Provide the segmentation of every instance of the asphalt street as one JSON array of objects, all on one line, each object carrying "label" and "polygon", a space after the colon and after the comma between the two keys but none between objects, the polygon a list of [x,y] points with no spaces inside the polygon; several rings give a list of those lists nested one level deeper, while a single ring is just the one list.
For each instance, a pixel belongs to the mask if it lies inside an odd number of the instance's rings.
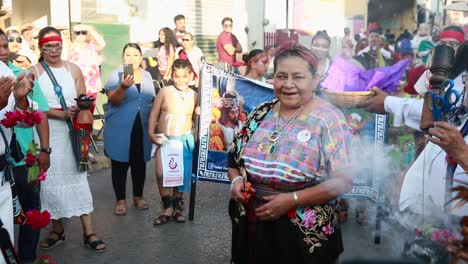
[{"label": "asphalt street", "polygon": [[[117,216],[113,215],[114,201],[114,195],[111,183],[110,168],[90,173],[89,180],[94,200],[94,211],[92,215],[95,231],[108,245],[108,251],[101,253],[97,253],[83,246],[81,225],[77,217],[65,221],[66,241],[54,248],[46,251],[39,250],[39,255],[49,255],[60,264],[89,263],[121,263],[202,264],[220,264],[229,263],[230,257],[230,238],[231,226],[227,211],[229,196],[229,185],[207,182],[198,182],[194,221],[181,224],[171,222],[163,226],[154,227],[151,222],[160,212],[160,199],[156,189],[153,161],[147,165],[147,176],[144,194],[146,201],[150,204],[150,209],[145,211],[138,211],[131,205],[131,183],[130,174],[127,180],[127,198],[128,212],[126,216]],[[401,235],[384,223],[382,230],[382,240],[380,245],[374,245],[374,233],[375,223],[371,220],[368,225],[360,226],[355,223],[354,219],[351,214],[349,220],[343,227],[345,251],[340,258],[341,261],[357,258],[368,258],[377,257],[382,259],[398,257],[402,251]],[[40,236],[45,237],[49,231],[46,227]],[[188,196],[186,204],[188,208]]]}]

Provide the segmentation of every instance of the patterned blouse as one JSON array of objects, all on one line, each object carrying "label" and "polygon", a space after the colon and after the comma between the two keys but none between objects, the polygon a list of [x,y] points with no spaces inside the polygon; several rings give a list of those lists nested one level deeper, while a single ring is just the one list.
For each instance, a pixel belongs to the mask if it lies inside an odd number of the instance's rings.
[{"label": "patterned blouse", "polygon": [[[249,181],[256,185],[266,185],[281,191],[294,191],[316,185],[328,178],[330,173],[346,173],[351,166],[349,152],[349,147],[351,135],[343,114],[335,107],[327,103],[322,104],[308,113],[303,113],[285,127],[276,145],[276,149],[272,152],[272,144],[269,139],[275,129],[277,113],[271,111],[277,100],[273,100],[259,105],[248,117],[240,133],[236,135],[229,153],[229,167],[238,168],[243,176],[248,176]],[[340,229],[338,217],[339,207],[335,199],[325,204],[312,206],[302,206],[288,212],[290,223],[301,231],[303,237],[299,238],[306,243],[309,253],[313,254],[328,242],[336,243],[337,255],[342,251],[340,232],[336,231]],[[281,127],[285,120],[277,124]]]},{"label": "patterned blouse", "polygon": [[[341,112],[331,105],[326,103],[308,113],[301,114],[295,119],[281,132],[285,134],[279,137],[274,154],[269,154],[272,144],[269,140],[275,129],[275,124],[278,113],[270,111],[247,144],[244,151],[245,168],[249,175],[249,180],[255,184],[269,185],[277,189],[284,189],[290,187],[292,183],[296,186],[306,182],[320,181],[327,177],[327,171],[350,167],[348,148],[346,144],[350,142],[350,134],[346,124],[346,121]],[[279,127],[286,121],[279,118]]]}]

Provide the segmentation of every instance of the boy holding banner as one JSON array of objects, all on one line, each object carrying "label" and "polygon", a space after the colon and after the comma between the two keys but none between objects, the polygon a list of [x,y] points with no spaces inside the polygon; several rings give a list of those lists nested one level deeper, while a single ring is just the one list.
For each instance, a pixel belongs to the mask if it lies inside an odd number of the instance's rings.
[{"label": "boy holding banner", "polygon": [[186,222],[186,217],[182,214],[183,208],[183,192],[190,192],[192,155],[194,146],[194,139],[191,132],[195,110],[198,108],[198,94],[187,86],[193,78],[192,66],[188,60],[176,59],[172,66],[172,78],[174,82],[174,86],[167,86],[161,89],[153,104],[153,107],[150,115],[148,131],[152,141],[157,146],[155,154],[156,175],[163,208],[163,212],[158,217],[154,219],[153,224],[158,225],[164,224],[171,220],[178,222]]}]

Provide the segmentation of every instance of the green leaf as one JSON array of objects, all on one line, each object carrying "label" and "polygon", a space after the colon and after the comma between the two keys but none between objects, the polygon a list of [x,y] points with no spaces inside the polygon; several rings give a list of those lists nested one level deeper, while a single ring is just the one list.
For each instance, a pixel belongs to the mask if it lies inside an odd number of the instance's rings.
[{"label": "green leaf", "polygon": [[28,178],[28,183],[32,183],[32,182],[36,181],[40,173],[40,169],[39,166],[33,166],[28,168],[28,175],[27,180]]}]

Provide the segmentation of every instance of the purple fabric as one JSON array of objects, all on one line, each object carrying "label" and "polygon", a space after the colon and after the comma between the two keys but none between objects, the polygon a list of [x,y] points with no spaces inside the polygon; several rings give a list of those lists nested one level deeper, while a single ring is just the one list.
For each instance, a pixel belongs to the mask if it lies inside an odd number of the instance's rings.
[{"label": "purple fabric", "polygon": [[331,91],[366,91],[370,90],[375,86],[389,93],[392,93],[396,91],[402,74],[406,71],[411,62],[409,59],[402,60],[395,65],[367,70],[361,69],[345,60],[339,56],[336,56],[329,70],[326,78],[322,84],[322,87]]}]

